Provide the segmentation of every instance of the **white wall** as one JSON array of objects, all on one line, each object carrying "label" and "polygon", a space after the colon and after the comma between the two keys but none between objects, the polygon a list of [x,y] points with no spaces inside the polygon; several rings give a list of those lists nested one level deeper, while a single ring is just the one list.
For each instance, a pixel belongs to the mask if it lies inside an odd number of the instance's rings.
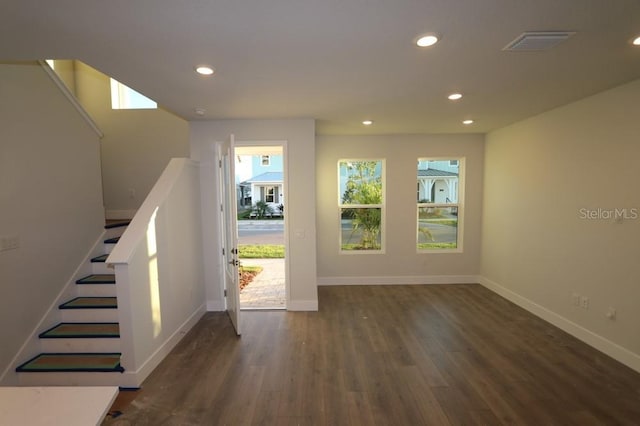
[{"label": "white wall", "polygon": [[313,120],[305,119],[292,120],[225,120],[190,122],[191,155],[193,159],[200,161],[202,170],[204,254],[206,259],[211,259],[206,266],[207,294],[208,310],[220,310],[224,308],[220,278],[221,271],[219,262],[221,250],[220,243],[221,237],[219,229],[218,176],[216,160],[216,141],[224,141],[233,133],[237,142],[262,141],[285,141],[288,166],[288,187],[286,215],[290,232],[287,236],[290,298],[287,308],[293,310],[317,310],[316,254],[315,155],[315,124]]},{"label": "white wall", "polygon": [[75,67],[76,61],[72,60],[53,60],[54,66],[54,70],[60,79],[73,95],[76,96],[76,86]]},{"label": "white wall", "polygon": [[199,165],[188,159],[172,159],[169,164],[107,260],[116,267],[118,307],[123,358],[121,363],[125,370],[127,386],[139,386],[146,377],[205,312],[204,265],[202,246]]},{"label": "white wall", "polygon": [[[396,135],[374,136],[321,136],[317,138],[316,152],[318,248],[318,275],[320,284],[386,284],[475,282],[480,263],[480,224],[482,205],[482,182],[484,139],[482,135]],[[424,157],[464,157],[466,165],[466,196],[464,202],[463,235],[463,251],[459,253],[416,253],[416,204],[417,160]],[[386,249],[384,254],[339,254],[340,213],[337,203],[338,199],[337,166],[338,160],[351,158],[381,158],[386,160]]]},{"label": "white wall", "polygon": [[172,157],[189,157],[188,122],[160,108],[156,110],[112,110],[111,105],[109,77],[80,62],[75,61],[75,81],[76,95],[98,125],[104,134],[101,147],[104,193],[104,203],[108,218],[131,218],[153,186]]},{"label": "white wall", "polygon": [[[629,216],[633,216],[631,209],[640,209],[640,168],[638,164],[640,153],[638,116],[640,95],[640,80],[599,94],[488,134],[486,143],[482,273],[484,284],[593,345],[640,371],[640,310],[637,305],[640,300],[640,264],[638,260],[640,236],[640,218],[617,221],[603,217],[602,211],[626,209]],[[589,298],[588,310],[573,304],[573,293]],[[605,317],[610,306],[617,310],[617,318],[614,322]],[[602,218],[586,219],[584,209],[594,211]]]},{"label": "white wall", "polygon": [[1,64],[0,69],[0,236],[18,236],[21,246],[15,250],[0,252],[0,281],[2,289],[0,300],[0,322],[3,326],[0,348],[0,376],[6,368],[14,368],[9,363],[36,326],[102,232],[104,227],[98,136],[80,116],[38,64]]}]

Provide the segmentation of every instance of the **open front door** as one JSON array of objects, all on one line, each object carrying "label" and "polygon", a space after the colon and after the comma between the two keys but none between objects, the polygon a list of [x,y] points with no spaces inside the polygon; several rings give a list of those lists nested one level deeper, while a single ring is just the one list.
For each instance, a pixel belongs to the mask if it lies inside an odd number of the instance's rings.
[{"label": "open front door", "polygon": [[239,292],[239,270],[238,251],[236,190],[235,185],[234,136],[230,135],[229,139],[219,146],[220,185],[222,218],[222,229],[224,234],[223,249],[224,279],[226,299],[226,309],[237,334],[241,335],[241,326]]}]

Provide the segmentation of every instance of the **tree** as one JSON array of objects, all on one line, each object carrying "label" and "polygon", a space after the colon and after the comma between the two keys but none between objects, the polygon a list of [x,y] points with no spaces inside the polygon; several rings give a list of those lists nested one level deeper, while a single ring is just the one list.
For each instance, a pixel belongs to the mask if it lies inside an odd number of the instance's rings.
[{"label": "tree", "polygon": [[255,203],[254,211],[258,219],[262,219],[267,216],[269,215],[269,216],[273,213],[273,209],[272,208],[269,204],[264,201],[259,201]]},{"label": "tree", "polygon": [[378,169],[379,161],[358,161],[346,163],[347,171],[346,187],[342,197],[342,204],[358,206],[359,207],[347,208],[343,210],[344,215],[352,220],[352,236],[358,231],[362,233],[359,249],[379,249],[378,237],[380,233],[381,223],[382,185],[382,179]]}]

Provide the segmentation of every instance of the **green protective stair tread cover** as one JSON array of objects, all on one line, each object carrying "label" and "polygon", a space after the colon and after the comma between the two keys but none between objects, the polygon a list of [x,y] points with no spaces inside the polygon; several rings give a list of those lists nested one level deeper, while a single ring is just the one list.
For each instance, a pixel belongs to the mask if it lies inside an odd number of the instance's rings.
[{"label": "green protective stair tread cover", "polygon": [[117,297],[77,297],[64,303],[59,307],[62,309],[71,309],[94,308],[117,308]]},{"label": "green protective stair tread cover", "polygon": [[61,323],[38,335],[41,338],[107,338],[112,338],[119,337],[119,323]]},{"label": "green protective stair tread cover", "polygon": [[16,371],[33,372],[75,371],[97,372],[124,371],[120,364],[121,353],[42,353],[16,368]]},{"label": "green protective stair tread cover", "polygon": [[97,256],[91,259],[91,262],[95,263],[104,262],[105,262],[109,255],[110,254],[102,254],[104,255]]},{"label": "green protective stair tread cover", "polygon": [[92,274],[77,280],[75,284],[111,284],[115,283],[115,274]]},{"label": "green protective stair tread cover", "polygon": [[120,227],[125,227],[129,225],[131,221],[129,220],[121,220],[123,221],[119,221],[112,223],[106,224],[104,228],[107,229],[119,228]]}]

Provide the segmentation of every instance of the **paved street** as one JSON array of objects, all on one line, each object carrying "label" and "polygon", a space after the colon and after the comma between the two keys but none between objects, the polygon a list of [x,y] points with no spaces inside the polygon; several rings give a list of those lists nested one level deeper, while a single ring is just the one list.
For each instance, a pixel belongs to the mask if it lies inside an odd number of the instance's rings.
[{"label": "paved street", "polygon": [[[427,240],[423,234],[418,234],[418,242],[423,243],[430,242],[449,243],[457,241],[457,228],[453,226],[439,224],[437,220],[433,220],[429,221],[420,221],[420,227],[428,229],[431,233],[433,240]],[[354,232],[350,220],[342,220],[341,226],[342,236],[342,242],[346,244],[351,243],[357,243],[361,241],[362,235],[361,231]]]},{"label": "paved street", "polygon": [[425,228],[429,230],[433,239],[432,240],[428,240],[425,235],[420,233],[418,236],[419,240],[417,242],[422,243],[436,242],[443,243],[452,243],[457,241],[457,227],[446,225],[439,224],[436,222],[431,222],[427,223],[420,223],[420,228]]},{"label": "paved street", "polygon": [[238,226],[238,244],[284,244],[284,220],[241,220],[237,222]]}]

